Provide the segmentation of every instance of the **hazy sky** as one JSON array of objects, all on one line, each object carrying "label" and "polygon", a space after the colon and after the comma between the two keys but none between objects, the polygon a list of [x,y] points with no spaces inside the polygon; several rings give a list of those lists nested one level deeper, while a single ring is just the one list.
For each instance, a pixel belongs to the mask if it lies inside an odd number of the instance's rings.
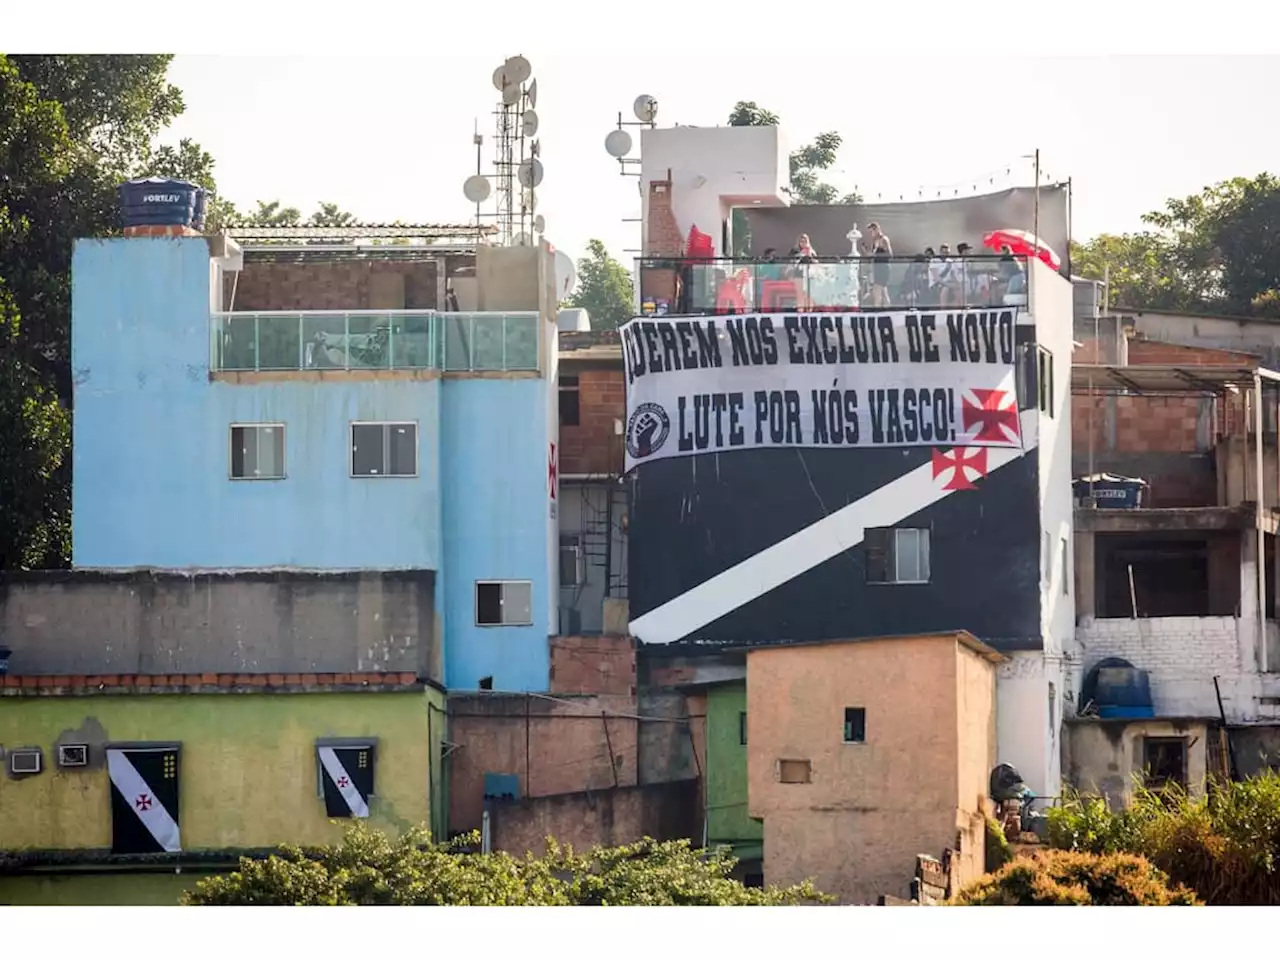
[{"label": "hazy sky", "polygon": [[[640,92],[654,95],[660,103],[659,124],[723,124],[735,100],[753,99],[779,114],[793,146],[821,131],[836,130],[846,139],[831,180],[869,198],[972,193],[975,185],[1031,182],[1031,162],[1022,158],[1040,148],[1043,171],[1053,179],[1073,178],[1075,237],[1135,229],[1142,213],[1224,178],[1280,169],[1280,136],[1264,118],[1275,116],[1274,90],[1280,56],[1195,57],[1155,56],[1001,59],[998,70],[1029,81],[1023,93],[983,81],[983,59],[927,57],[927,70],[898,70],[898,60],[866,60],[868,73],[887,78],[849,96],[848,65],[843,59],[771,55],[746,70],[690,70],[690,60],[628,53],[596,58],[525,50],[539,84],[540,137],[546,174],[538,199],[552,242],[577,257],[590,236],[604,239],[615,255],[638,244],[638,225],[622,221],[639,213],[636,180],[622,177],[602,147],[604,137]],[[460,222],[472,212],[460,188],[474,168],[473,123],[478,119],[489,146],[496,93],[489,78],[507,50],[486,55],[411,57],[281,57],[178,55],[170,77],[184,92],[188,109],[164,138],[195,137],[216,159],[220,193],[241,205],[278,198],[307,212],[320,200],[335,202],[367,221]]]}]

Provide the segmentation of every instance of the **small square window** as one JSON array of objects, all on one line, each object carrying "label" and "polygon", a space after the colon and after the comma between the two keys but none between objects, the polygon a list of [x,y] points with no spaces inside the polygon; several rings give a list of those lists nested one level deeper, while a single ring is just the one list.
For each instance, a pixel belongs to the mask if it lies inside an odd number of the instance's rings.
[{"label": "small square window", "polygon": [[559,421],[561,426],[578,426],[580,422],[580,400],[579,377],[572,375],[560,375],[559,380],[558,402],[559,406]]},{"label": "small square window", "polygon": [[777,763],[777,772],[779,783],[806,784],[811,782],[811,761],[807,759],[779,759]]},{"label": "small square window", "polygon": [[866,739],[866,726],[865,709],[860,707],[847,707],[844,711],[843,739],[845,743],[864,743]]},{"label": "small square window", "polygon": [[870,528],[865,535],[866,567],[867,581],[872,583],[899,584],[919,584],[928,583],[930,579],[930,531],[926,528]]},{"label": "small square window", "polygon": [[532,581],[477,581],[475,588],[476,622],[478,626],[529,626],[533,624],[532,613]]},{"label": "small square window", "polygon": [[285,478],[284,456],[285,448],[284,424],[233,424],[230,429],[230,478],[234,480],[277,480]]},{"label": "small square window", "polygon": [[417,424],[409,422],[394,422],[390,423],[351,423],[351,472],[353,477],[415,477],[417,473]]},{"label": "small square window", "polygon": [[585,559],[582,544],[582,537],[577,534],[560,534],[560,543],[559,575],[561,587],[570,588],[584,585],[586,581]]},{"label": "small square window", "polygon": [[747,712],[739,712],[739,733],[740,745],[747,745]]}]

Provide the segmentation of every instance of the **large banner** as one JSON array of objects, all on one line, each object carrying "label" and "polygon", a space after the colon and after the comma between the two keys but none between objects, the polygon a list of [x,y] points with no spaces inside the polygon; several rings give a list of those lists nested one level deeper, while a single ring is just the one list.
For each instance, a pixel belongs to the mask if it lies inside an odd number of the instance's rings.
[{"label": "large banner", "polygon": [[960,313],[887,312],[882,314],[746,315],[688,318],[635,318],[621,329],[627,382],[626,468],[664,458],[738,450],[789,447],[895,447],[928,445],[1018,447],[1022,445],[1016,390],[1015,308]]}]

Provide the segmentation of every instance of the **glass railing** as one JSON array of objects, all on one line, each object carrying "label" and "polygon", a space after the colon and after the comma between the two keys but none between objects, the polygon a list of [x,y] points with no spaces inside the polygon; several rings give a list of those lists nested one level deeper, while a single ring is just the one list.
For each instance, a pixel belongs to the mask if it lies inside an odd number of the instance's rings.
[{"label": "glass railing", "polygon": [[211,370],[218,371],[408,370],[442,370],[447,372],[538,371],[538,316],[537,312],[329,311],[323,312],[253,312],[213,314]]},{"label": "glass railing", "polygon": [[[882,309],[910,309],[987,308],[1005,305],[1026,305],[1028,278],[1026,257],[973,256],[926,259],[922,256],[893,258],[878,261],[870,258],[823,259],[811,262],[746,260],[674,260],[644,259],[640,261],[642,311],[681,314],[817,311],[837,312]],[[673,273],[681,282],[671,284]]]}]

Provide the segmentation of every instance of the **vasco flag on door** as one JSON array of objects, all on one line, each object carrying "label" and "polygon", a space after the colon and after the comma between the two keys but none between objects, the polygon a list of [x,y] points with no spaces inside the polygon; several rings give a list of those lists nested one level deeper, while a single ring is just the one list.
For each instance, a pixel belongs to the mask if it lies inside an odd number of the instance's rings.
[{"label": "vasco flag on door", "polygon": [[180,851],[178,771],[180,766],[177,747],[141,748],[108,748],[106,752],[111,788],[112,823],[112,852],[118,854],[136,854]]},{"label": "vasco flag on door", "polygon": [[318,746],[318,756],[322,771],[323,793],[327,816],[331,818],[367,818],[369,814],[368,801],[373,792],[374,776],[374,749],[372,745],[348,747]]}]

